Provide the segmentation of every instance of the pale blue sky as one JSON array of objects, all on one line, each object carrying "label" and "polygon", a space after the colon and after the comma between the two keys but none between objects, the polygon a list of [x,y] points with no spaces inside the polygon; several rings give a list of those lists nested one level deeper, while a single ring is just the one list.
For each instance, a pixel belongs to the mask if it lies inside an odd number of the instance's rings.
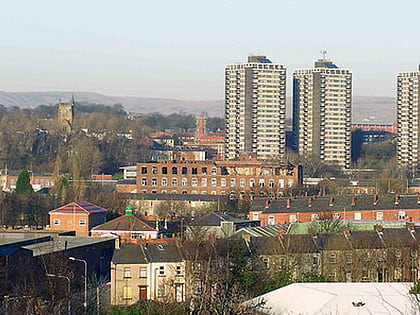
[{"label": "pale blue sky", "polygon": [[[395,96],[395,72],[416,69],[420,59],[419,18],[420,0],[358,0],[346,1],[336,0],[218,1],[180,0],[164,1],[123,0],[119,1],[77,0],[68,1],[54,0],[16,0],[3,3],[0,12],[0,90],[9,91],[85,90],[113,95],[141,96],[204,100],[209,99],[222,99],[224,94],[224,64],[243,61],[249,53],[265,53],[272,61],[286,64],[290,73],[295,68],[311,67],[315,59],[320,58],[320,49],[326,49],[330,58],[340,66],[354,70],[354,95],[379,96]],[[288,84],[290,91],[291,79],[289,74]]]}]

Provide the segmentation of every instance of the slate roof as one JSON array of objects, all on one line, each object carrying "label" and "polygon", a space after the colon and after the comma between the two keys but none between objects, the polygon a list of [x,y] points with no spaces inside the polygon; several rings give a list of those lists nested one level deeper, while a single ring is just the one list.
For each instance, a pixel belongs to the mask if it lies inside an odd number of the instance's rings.
[{"label": "slate roof", "polygon": [[133,215],[123,215],[97,226],[92,229],[92,231],[126,231],[133,232],[154,231],[158,231],[150,226],[150,225]]},{"label": "slate roof", "polygon": [[147,264],[148,260],[146,255],[141,245],[129,244],[124,244],[126,245],[121,245],[121,247],[117,249],[117,247],[114,251],[113,257],[112,258],[112,262],[116,264],[140,264],[144,263]]},{"label": "slate roof", "polygon": [[148,243],[144,245],[142,244],[130,244],[122,245],[119,249],[115,249],[113,257],[112,262],[116,264],[139,264],[143,263],[168,262],[179,262],[183,260],[183,256],[180,250],[176,244],[172,243],[165,244],[159,243]]},{"label": "slate roof", "polygon": [[[377,196],[377,203],[374,205],[374,195],[362,194],[364,195],[340,195],[332,196],[312,197],[311,205],[308,197],[285,198],[281,198],[269,201],[269,206],[266,208],[267,199],[258,198],[253,201],[250,208],[250,211],[261,211],[264,213],[285,213],[308,212],[345,211],[380,210],[409,209],[420,209],[420,204],[417,195],[398,195],[398,203],[395,202],[397,195],[393,194],[383,195]],[[290,200],[290,206],[287,207],[288,200]],[[330,205],[331,198],[333,198],[332,204]],[[352,203],[352,199],[356,202]]]},{"label": "slate roof", "polygon": [[72,202],[70,203],[55,209],[49,211],[49,214],[54,213],[74,213],[78,214],[83,213],[89,214],[96,213],[105,212],[109,211],[105,209],[91,203],[84,201],[82,202]]},{"label": "slate roof", "polygon": [[221,222],[232,222],[235,224],[240,224],[257,222],[259,221],[246,220],[235,218],[233,217],[218,211],[214,211],[214,212],[208,215],[201,217],[200,217],[193,221],[190,225],[197,226],[221,226]]},{"label": "slate roof", "polygon": [[228,201],[230,197],[221,195],[212,195],[190,194],[165,194],[155,193],[157,194],[151,193],[120,193],[120,195],[127,199],[140,200],[169,200],[192,201],[218,201],[216,200],[224,201]]},{"label": "slate roof", "polygon": [[148,243],[144,248],[147,256],[150,262],[177,262],[183,259],[182,255],[177,245],[173,243],[157,244],[159,243]]}]

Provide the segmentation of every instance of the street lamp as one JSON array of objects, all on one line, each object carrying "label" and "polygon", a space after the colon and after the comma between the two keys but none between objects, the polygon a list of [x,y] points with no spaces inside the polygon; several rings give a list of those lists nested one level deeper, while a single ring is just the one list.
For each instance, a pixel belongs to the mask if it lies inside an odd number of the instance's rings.
[{"label": "street lamp", "polygon": [[87,280],[88,282],[87,275],[87,261],[85,260],[73,257],[69,257],[70,260],[75,261],[83,262],[84,264],[84,273],[85,277],[84,286],[84,303],[85,315],[87,312]]},{"label": "street lamp", "polygon": [[46,276],[48,277],[52,277],[63,278],[67,280],[68,284],[67,290],[68,292],[68,315],[72,314],[71,313],[70,296],[70,287],[71,281],[70,283],[70,278],[66,276],[60,275],[51,274],[47,273]]}]

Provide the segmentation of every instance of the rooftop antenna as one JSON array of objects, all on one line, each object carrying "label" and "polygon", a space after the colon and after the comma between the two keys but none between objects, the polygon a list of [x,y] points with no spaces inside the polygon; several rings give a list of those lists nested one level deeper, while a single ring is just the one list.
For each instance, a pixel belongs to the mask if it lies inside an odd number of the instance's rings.
[{"label": "rooftop antenna", "polygon": [[326,50],[321,50],[322,58],[323,62],[324,61],[326,60],[326,56],[327,52]]}]

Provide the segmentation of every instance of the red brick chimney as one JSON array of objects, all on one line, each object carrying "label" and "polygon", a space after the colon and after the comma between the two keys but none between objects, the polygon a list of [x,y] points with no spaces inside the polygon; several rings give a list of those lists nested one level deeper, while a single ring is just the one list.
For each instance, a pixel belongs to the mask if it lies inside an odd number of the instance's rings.
[{"label": "red brick chimney", "polygon": [[270,202],[270,201],[268,198],[265,203],[265,208],[269,208]]},{"label": "red brick chimney", "polygon": [[312,207],[313,199],[311,196],[308,200],[308,207]]},{"label": "red brick chimney", "polygon": [[353,196],[351,201],[351,205],[354,206],[356,205],[356,200],[357,198]]},{"label": "red brick chimney", "polygon": [[334,201],[334,197],[330,197],[329,204],[329,206],[333,206]]},{"label": "red brick chimney", "polygon": [[286,207],[289,208],[290,208],[291,203],[291,199],[289,197],[286,202]]}]

